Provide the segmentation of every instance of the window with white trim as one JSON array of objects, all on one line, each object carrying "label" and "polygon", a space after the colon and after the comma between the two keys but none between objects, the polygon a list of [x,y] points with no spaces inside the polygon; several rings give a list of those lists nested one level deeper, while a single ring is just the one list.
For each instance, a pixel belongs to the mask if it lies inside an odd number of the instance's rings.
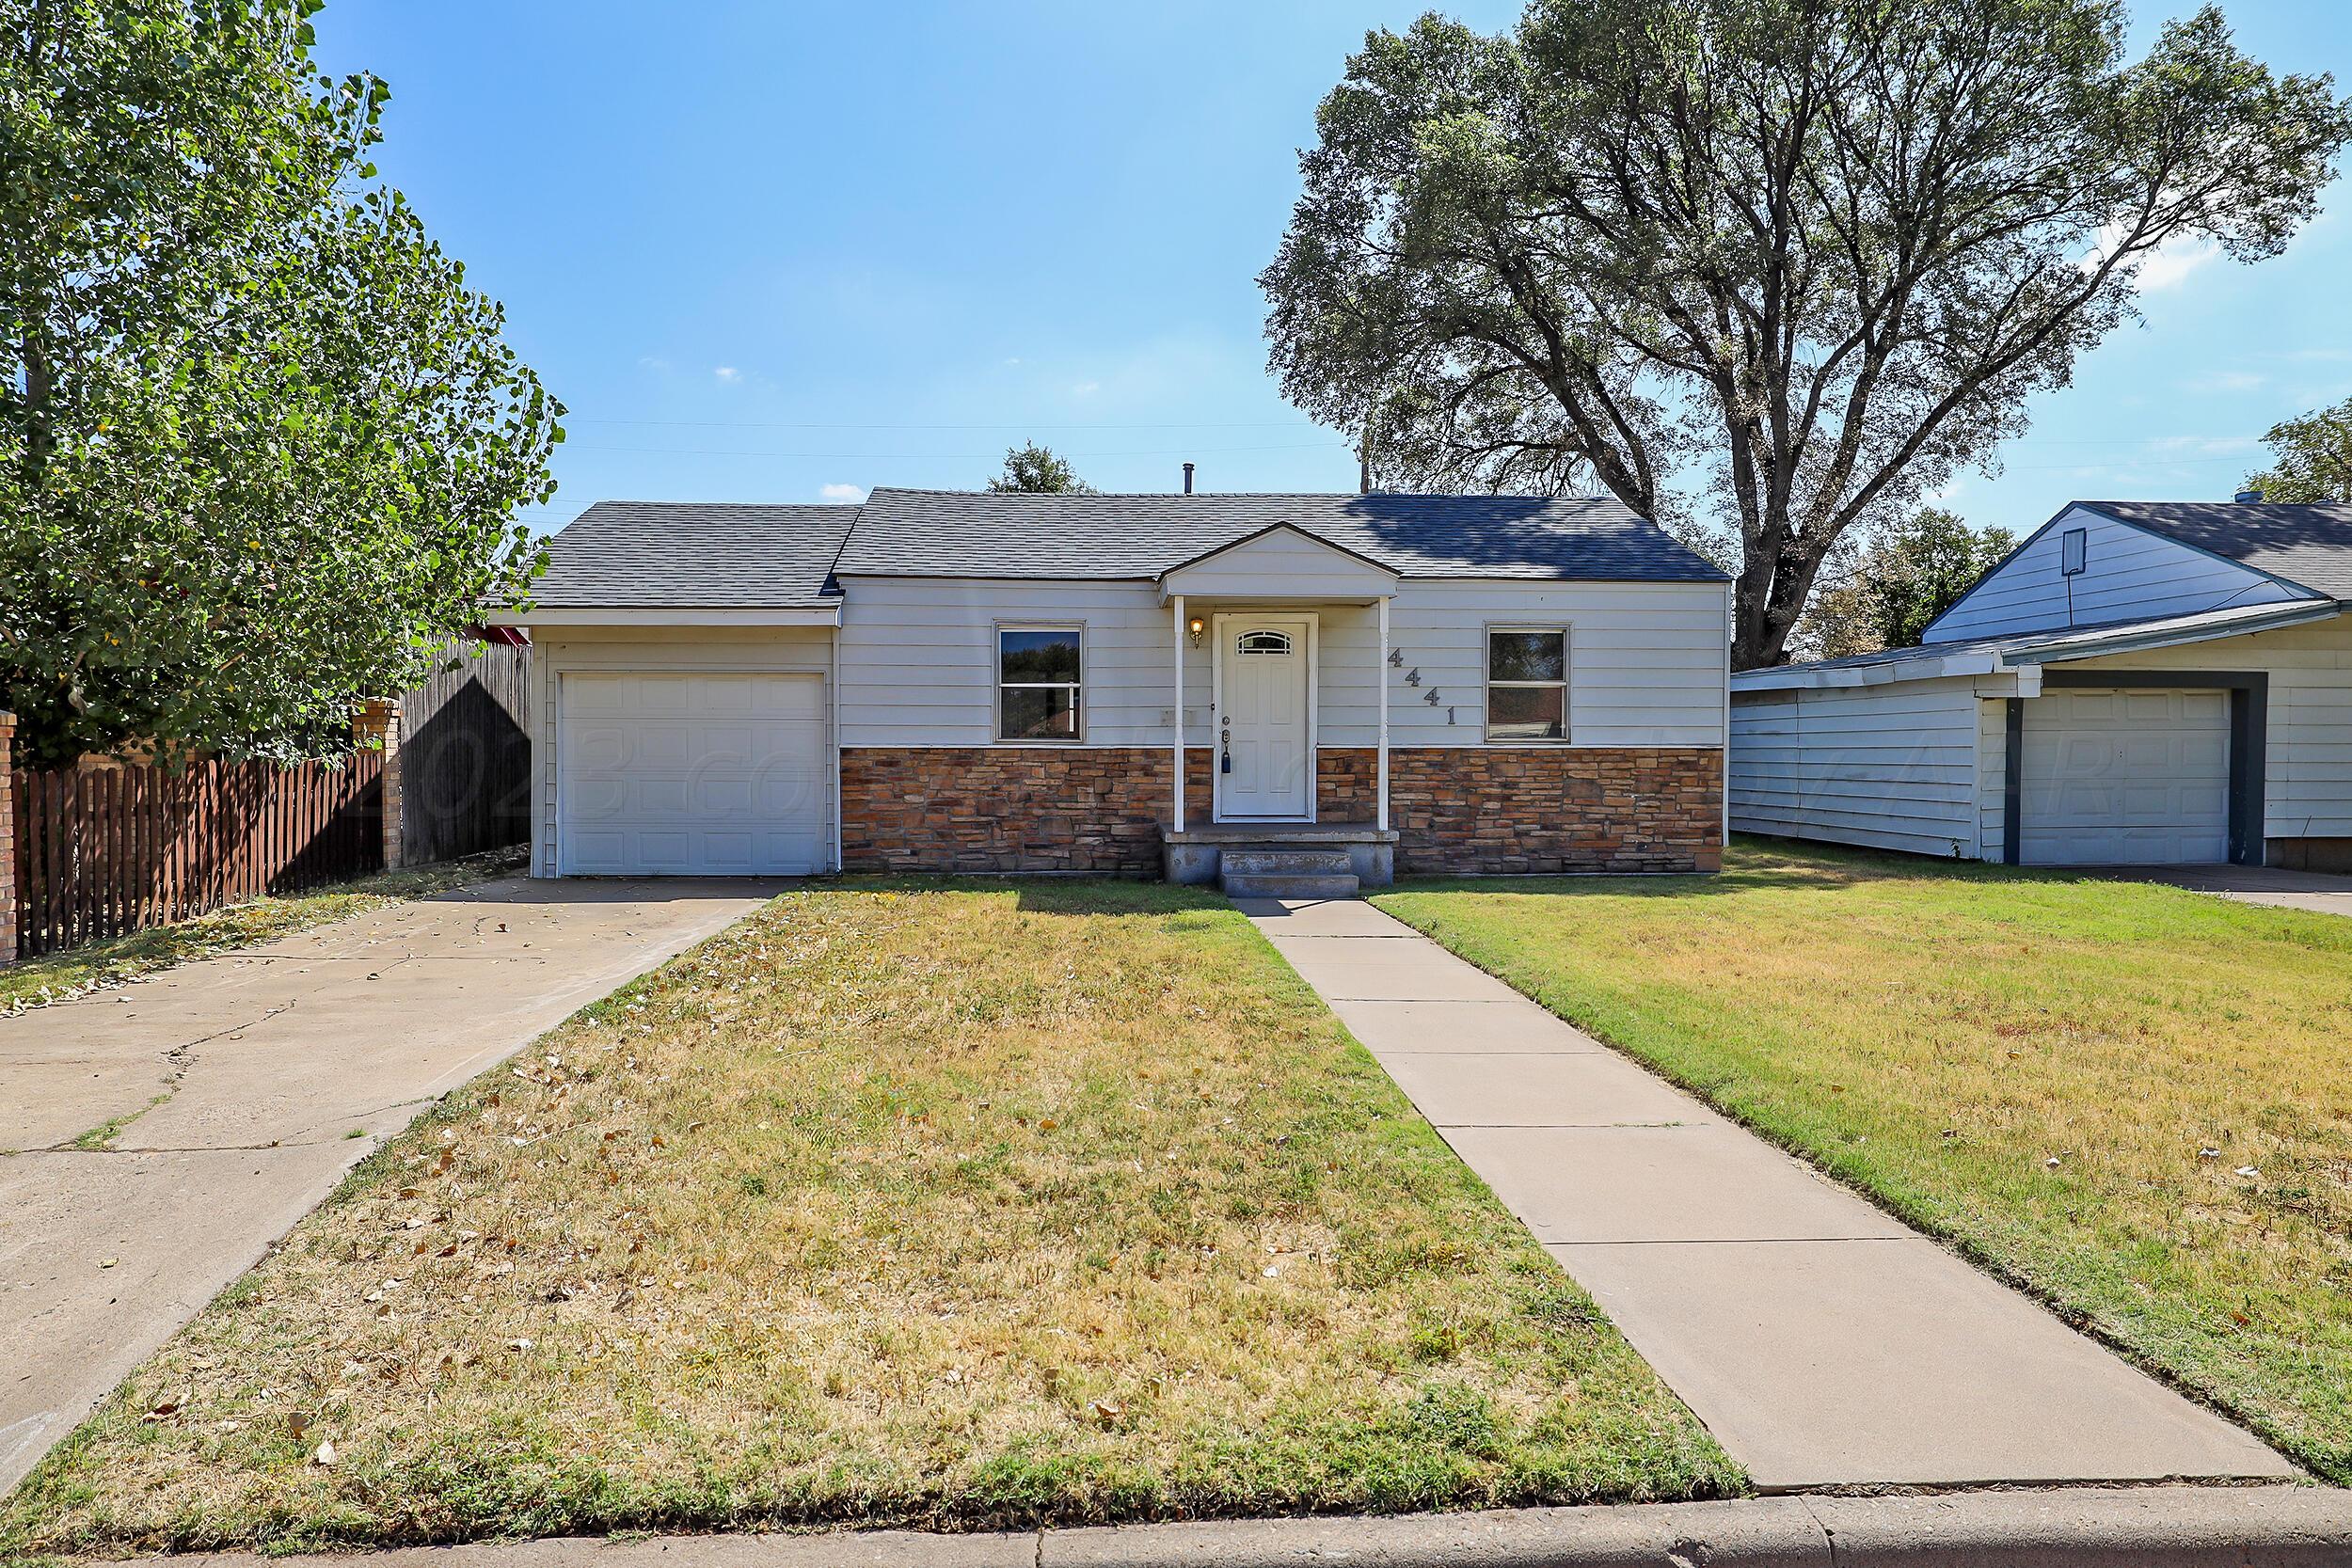
[{"label": "window with white trim", "polygon": [[1486,738],[1501,741],[1565,741],[1568,737],[1567,688],[1567,635],[1565,627],[1489,627],[1487,633]]},{"label": "window with white trim", "polygon": [[1072,741],[1082,737],[1083,628],[1075,626],[1007,626],[998,627],[998,738],[1010,741]]}]

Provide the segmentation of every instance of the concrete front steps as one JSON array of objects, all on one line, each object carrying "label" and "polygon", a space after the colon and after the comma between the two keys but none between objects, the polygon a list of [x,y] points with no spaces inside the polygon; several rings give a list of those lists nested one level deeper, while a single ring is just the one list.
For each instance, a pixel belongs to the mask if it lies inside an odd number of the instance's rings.
[{"label": "concrete front steps", "polygon": [[1232,848],[1220,856],[1219,886],[1228,896],[1301,899],[1346,899],[1358,896],[1360,885],[1349,851],[1343,847]]},{"label": "concrete front steps", "polygon": [[1324,821],[1312,823],[1198,823],[1182,830],[1162,830],[1164,876],[1170,883],[1218,886],[1231,896],[1319,900],[1354,898],[1365,888],[1385,888],[1392,883],[1397,832],[1367,822]]}]

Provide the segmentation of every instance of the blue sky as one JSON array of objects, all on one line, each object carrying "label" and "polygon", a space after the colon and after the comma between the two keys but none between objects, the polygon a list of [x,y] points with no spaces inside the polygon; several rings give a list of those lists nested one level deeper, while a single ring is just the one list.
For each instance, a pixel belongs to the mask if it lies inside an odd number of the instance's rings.
[{"label": "blue sky", "polygon": [[[1257,275],[1286,222],[1315,107],[1369,26],[1405,24],[1425,6],[1314,1],[1167,5],[972,3],[644,5],[597,0],[333,0],[319,21],[324,65],[375,70],[394,89],[381,166],[481,286],[508,306],[511,341],[571,408],[549,528],[603,498],[818,500],[883,483],[975,488],[1021,439],[1045,440],[1104,489],[1174,489],[1190,457],[1205,489],[1352,490],[1356,472],[1346,440],[1290,409],[1265,372]],[[2352,182],[2339,181],[2325,215],[2280,259],[2247,269],[2217,256],[2167,258],[2144,315],[2079,363],[2074,387],[2038,401],[2032,431],[2002,450],[1999,476],[1963,478],[1949,499],[1975,523],[2030,528],[2073,497],[2228,497],[2276,420],[2352,395]],[[2235,0],[2226,7],[2243,45],[2274,67],[2352,75],[2352,7],[2340,0]],[[1489,30],[1510,24],[1516,4],[1446,8]],[[2137,7],[2135,42],[2190,4]]]}]

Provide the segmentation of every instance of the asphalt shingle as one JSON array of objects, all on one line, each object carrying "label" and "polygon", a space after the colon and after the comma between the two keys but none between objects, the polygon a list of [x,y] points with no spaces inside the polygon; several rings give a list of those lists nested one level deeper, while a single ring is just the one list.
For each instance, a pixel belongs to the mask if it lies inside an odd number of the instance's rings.
[{"label": "asphalt shingle", "polygon": [[835,567],[838,575],[1144,578],[1277,524],[1285,524],[1413,578],[1499,578],[1575,580],[1723,580],[1720,570],[1618,501],[1585,498],[1319,494],[1005,494],[883,488],[872,492]]},{"label": "asphalt shingle", "polygon": [[549,609],[796,609],[831,607],[840,600],[828,574],[860,510],[856,506],[618,501],[599,501],[549,540],[550,568],[533,586],[535,605]]},{"label": "asphalt shingle", "polygon": [[2220,502],[2097,500],[2075,504],[2342,600],[2352,600],[2352,503],[2306,504]]}]

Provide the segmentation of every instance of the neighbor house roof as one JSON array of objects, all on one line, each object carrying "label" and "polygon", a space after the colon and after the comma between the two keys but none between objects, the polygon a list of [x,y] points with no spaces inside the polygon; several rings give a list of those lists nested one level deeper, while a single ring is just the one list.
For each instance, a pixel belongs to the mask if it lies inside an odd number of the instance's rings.
[{"label": "neighbor house roof", "polygon": [[1735,672],[1730,680],[1735,692],[1861,687],[1904,681],[1995,674],[2071,660],[2207,641],[2328,618],[2344,613],[2345,607],[2325,599],[2239,606],[2190,614],[2084,628],[2015,633],[1891,649],[1842,658]]},{"label": "neighbor house roof", "polygon": [[840,601],[829,571],[860,511],[856,506],[622,501],[597,501],[549,541],[550,569],[535,582],[532,597],[538,610],[592,609],[824,610]]},{"label": "neighbor house roof", "polygon": [[2352,600],[2352,503],[2296,504],[2255,502],[2137,501],[2093,500],[2074,504],[2339,600]]},{"label": "neighbor house roof", "polygon": [[1722,571],[1613,499],[1485,496],[1305,494],[1042,494],[881,489],[871,493],[834,568],[839,575],[1143,579],[1283,523],[1409,578],[1720,581]]}]

